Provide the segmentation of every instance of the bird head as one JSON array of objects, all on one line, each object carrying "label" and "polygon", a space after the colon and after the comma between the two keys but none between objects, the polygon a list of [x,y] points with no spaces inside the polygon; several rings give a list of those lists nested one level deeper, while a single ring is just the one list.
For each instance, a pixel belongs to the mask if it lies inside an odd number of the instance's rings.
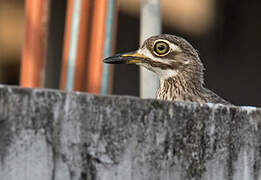
[{"label": "bird head", "polygon": [[127,53],[119,54],[109,57],[103,60],[103,62],[113,64],[134,64],[142,66],[149,70],[154,72],[158,75],[160,79],[167,79],[178,75],[182,75],[186,77],[198,80],[203,83],[203,66],[201,62],[198,54],[196,50],[192,46],[192,45],[182,38],[177,36],[165,34],[160,34],[162,35],[153,36],[147,39],[140,48],[136,51]]}]

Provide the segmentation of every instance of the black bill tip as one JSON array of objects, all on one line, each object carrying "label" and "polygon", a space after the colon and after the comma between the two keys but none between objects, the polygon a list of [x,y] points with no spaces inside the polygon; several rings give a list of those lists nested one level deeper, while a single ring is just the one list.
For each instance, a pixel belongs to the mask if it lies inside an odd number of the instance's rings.
[{"label": "black bill tip", "polygon": [[126,57],[122,56],[122,54],[116,54],[116,55],[103,59],[104,64],[105,63],[112,64],[122,64],[126,63]]},{"label": "black bill tip", "polygon": [[113,56],[106,58],[102,61],[105,63],[114,64],[133,64],[142,63],[144,60],[149,59],[147,57],[140,54],[136,52],[128,52],[130,53],[118,54],[117,54]]}]

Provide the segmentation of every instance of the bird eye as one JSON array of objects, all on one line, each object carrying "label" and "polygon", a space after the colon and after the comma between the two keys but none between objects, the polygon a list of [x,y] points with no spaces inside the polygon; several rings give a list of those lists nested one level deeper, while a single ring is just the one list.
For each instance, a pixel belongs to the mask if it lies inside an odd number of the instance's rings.
[{"label": "bird eye", "polygon": [[169,46],[166,42],[160,41],[161,42],[157,42],[154,46],[154,52],[155,52],[159,55],[163,55],[167,53],[169,50]]}]

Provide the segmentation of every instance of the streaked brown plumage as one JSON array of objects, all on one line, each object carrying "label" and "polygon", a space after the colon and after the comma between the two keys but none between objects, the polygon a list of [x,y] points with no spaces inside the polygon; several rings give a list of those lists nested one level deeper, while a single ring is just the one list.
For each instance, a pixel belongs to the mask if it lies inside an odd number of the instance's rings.
[{"label": "streaked brown plumage", "polygon": [[209,103],[231,104],[220,97],[213,92],[203,87],[204,83],[203,76],[203,65],[196,50],[184,39],[180,37],[172,35],[163,34],[151,37],[144,42],[141,48],[134,52],[117,55],[102,60],[106,63],[119,64],[119,63],[136,64],[144,67],[154,72],[159,75],[160,81],[160,87],[157,92],[157,99],[167,100],[188,101],[203,103]]}]

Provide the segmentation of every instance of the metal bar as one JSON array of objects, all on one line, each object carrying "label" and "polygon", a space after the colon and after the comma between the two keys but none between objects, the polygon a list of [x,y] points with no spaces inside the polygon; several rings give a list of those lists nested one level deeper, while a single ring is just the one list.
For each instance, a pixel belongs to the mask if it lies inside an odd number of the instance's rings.
[{"label": "metal bar", "polygon": [[26,87],[43,87],[44,85],[45,66],[46,50],[46,45],[48,28],[49,12],[49,0],[26,0],[25,4],[26,18],[26,30],[25,39],[23,47],[21,67],[21,74],[20,85]]},{"label": "metal bar", "polygon": [[71,32],[72,20],[73,12],[74,0],[68,0],[67,2],[66,19],[66,23],[64,37],[63,55],[62,60],[62,67],[61,74],[60,85],[60,89],[65,90],[66,88],[68,65],[69,57],[69,53],[71,37]]},{"label": "metal bar", "polygon": [[91,10],[91,4],[92,0],[84,0],[82,1],[81,12],[81,16],[79,32],[78,47],[76,64],[75,69],[74,86],[74,90],[81,91],[86,91],[87,79],[86,73],[87,69],[86,70],[87,63],[89,50],[90,46],[89,41],[90,37],[91,25],[91,14],[93,13]]},{"label": "metal bar", "polygon": [[77,55],[78,42],[79,28],[81,12],[81,0],[69,0],[68,2],[67,15],[66,25],[65,40],[64,50],[63,63],[62,74],[61,85],[61,89],[64,89],[68,91],[72,91],[74,87],[74,79],[75,67]]},{"label": "metal bar", "polygon": [[[161,33],[161,23],[160,4],[160,0],[142,0],[141,13],[141,19],[140,40],[140,44],[142,44],[143,43],[145,39],[149,38],[151,36],[156,35]],[[153,73],[141,67],[140,70],[140,94],[141,98],[155,98],[155,95],[157,90],[159,86],[159,80],[157,76]]]},{"label": "metal bar", "polygon": [[91,10],[91,0],[84,0],[80,2],[79,0],[69,0],[68,2],[66,26],[65,39],[64,45],[63,60],[62,74],[61,81],[61,89],[65,89],[68,91],[74,90],[81,91],[86,91],[86,69],[87,59],[88,59],[87,55],[89,51],[88,47],[90,28],[91,30],[90,22]]},{"label": "metal bar", "polygon": [[95,0],[94,3],[92,25],[91,37],[90,44],[90,54],[87,69],[88,69],[87,76],[87,91],[91,93],[100,93],[101,91],[102,69],[102,62],[104,50],[104,42],[106,23],[106,22],[107,0]]},{"label": "metal bar", "polygon": [[74,79],[75,67],[77,56],[78,41],[79,33],[80,22],[81,12],[81,5],[82,1],[80,0],[74,0],[73,12],[72,21],[71,32],[71,36],[69,52],[68,66],[67,77],[66,90],[68,91],[72,91],[74,86]]},{"label": "metal bar", "polygon": [[[108,0],[107,12],[106,23],[106,32],[104,46],[104,58],[109,57],[112,53],[114,33],[113,30],[114,30],[116,9],[116,0]],[[103,68],[102,81],[101,94],[108,94],[109,92],[109,86],[111,74],[111,66],[107,64],[103,64]]]}]

